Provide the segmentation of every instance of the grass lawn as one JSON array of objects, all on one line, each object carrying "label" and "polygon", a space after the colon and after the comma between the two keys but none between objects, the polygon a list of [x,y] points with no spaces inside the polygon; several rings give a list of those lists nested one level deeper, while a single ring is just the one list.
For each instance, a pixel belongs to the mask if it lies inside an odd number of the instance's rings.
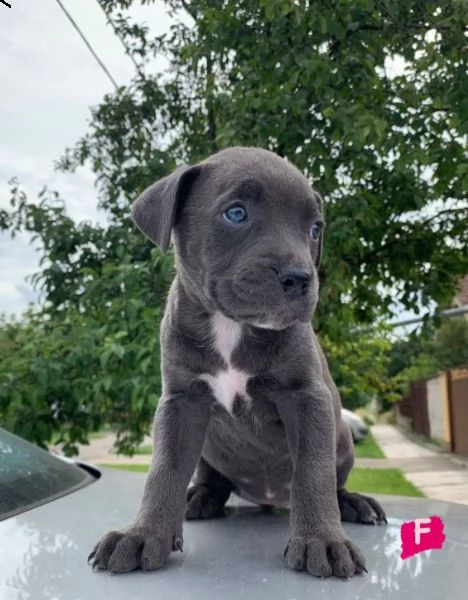
[{"label": "grass lawn", "polygon": [[355,453],[356,458],[385,458],[384,454],[380,447],[375,440],[370,431],[366,438],[354,445]]},{"label": "grass lawn", "polygon": [[153,451],[153,446],[151,445],[143,445],[141,446],[135,450],[135,454],[140,455],[151,455]]},{"label": "grass lawn", "polygon": [[350,491],[374,494],[393,495],[423,497],[423,494],[414,485],[407,481],[402,472],[397,469],[382,469],[354,468],[349,478],[347,487]]},{"label": "grass lawn", "polygon": [[[399,469],[369,469],[357,468],[352,471],[349,479],[347,488],[351,491],[372,494],[394,495],[422,497],[424,496],[417,488],[407,481]],[[103,464],[98,466],[121,469],[136,472],[145,473],[149,470],[149,465],[134,464]]]},{"label": "grass lawn", "polygon": [[91,432],[89,435],[89,439],[92,440],[100,439],[106,436],[108,432],[103,430],[101,430],[97,432]]},{"label": "grass lawn", "polygon": [[113,468],[130,471],[137,472],[146,473],[149,469],[149,465],[141,464],[99,464],[98,467],[106,467]]}]

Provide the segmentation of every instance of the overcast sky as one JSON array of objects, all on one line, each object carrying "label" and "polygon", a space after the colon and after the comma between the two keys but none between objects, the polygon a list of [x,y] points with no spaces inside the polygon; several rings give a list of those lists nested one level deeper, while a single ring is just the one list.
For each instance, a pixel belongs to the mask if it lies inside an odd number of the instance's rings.
[{"label": "overcast sky", "polygon": [[[12,9],[0,4],[0,84],[2,92],[0,96],[0,207],[9,206],[8,181],[15,175],[32,199],[46,185],[58,191],[66,202],[69,213],[75,219],[102,220],[97,210],[97,200],[91,172],[83,170],[71,175],[64,175],[54,171],[53,162],[60,157],[66,147],[72,146],[86,131],[91,106],[98,104],[106,93],[112,91],[113,87],[63,13],[55,0],[43,0],[39,1],[9,0]],[[26,236],[11,241],[8,235],[0,235],[0,313],[19,313],[36,297],[24,277],[38,270],[38,257]],[[105,17],[96,0],[61,0],[79,25],[118,84],[126,84],[134,73],[135,68],[107,23]],[[170,21],[162,2],[156,2],[150,7],[136,7],[131,14],[147,21],[153,32],[159,33],[169,29]]]}]

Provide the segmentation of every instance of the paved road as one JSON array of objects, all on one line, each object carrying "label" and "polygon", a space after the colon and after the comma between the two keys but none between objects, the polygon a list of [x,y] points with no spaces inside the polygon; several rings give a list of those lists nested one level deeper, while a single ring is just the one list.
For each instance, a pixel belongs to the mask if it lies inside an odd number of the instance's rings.
[{"label": "paved road", "polygon": [[439,500],[450,501],[468,505],[468,461],[458,461],[450,455],[434,452],[411,441],[393,426],[383,425],[376,425],[371,429],[374,437],[386,455],[387,459],[361,459],[355,462],[357,466],[380,468],[396,467],[404,473],[406,478],[422,491],[426,497]]},{"label": "paved road", "polygon": [[[434,452],[411,441],[393,426],[383,425],[377,425],[372,428],[374,437],[386,455],[386,459],[356,459],[356,466],[374,468],[399,468],[407,478],[429,498],[460,503],[468,505],[468,459],[465,463],[457,462],[446,454]],[[117,455],[112,452],[112,448],[115,438],[114,434],[108,434],[100,438],[91,440],[89,445],[80,447],[79,457],[84,461],[96,464],[105,463],[149,464],[151,460],[151,455],[137,455],[132,458]],[[151,444],[151,438],[146,438],[144,444]]]}]

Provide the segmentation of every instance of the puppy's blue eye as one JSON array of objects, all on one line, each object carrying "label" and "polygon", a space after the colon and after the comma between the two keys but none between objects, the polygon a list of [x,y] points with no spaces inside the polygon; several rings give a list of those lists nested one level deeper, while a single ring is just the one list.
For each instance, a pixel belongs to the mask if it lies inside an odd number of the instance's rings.
[{"label": "puppy's blue eye", "polygon": [[321,228],[322,228],[320,223],[314,223],[311,228],[310,231],[310,235],[312,239],[316,241],[319,237],[321,232]]},{"label": "puppy's blue eye", "polygon": [[238,224],[247,221],[247,212],[243,207],[239,205],[235,205],[227,209],[223,214],[224,219],[229,223]]}]

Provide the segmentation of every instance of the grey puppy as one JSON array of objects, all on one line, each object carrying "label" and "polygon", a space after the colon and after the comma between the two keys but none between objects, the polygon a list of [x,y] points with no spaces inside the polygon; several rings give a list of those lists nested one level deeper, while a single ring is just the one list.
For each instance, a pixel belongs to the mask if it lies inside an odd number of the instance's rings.
[{"label": "grey puppy", "polygon": [[288,566],[321,577],[331,576],[348,577],[365,571],[365,560],[360,550],[346,537],[340,520],[372,524],[387,522],[384,511],[375,499],[346,491],[345,485],[354,460],[351,432],[341,418],[339,395],[310,322],[317,302],[319,282],[317,273],[322,247],[324,221],[321,198],[294,166],[271,152],[253,148],[229,148],[194,166],[181,168],[148,188],[133,204],[132,217],[141,231],[165,252],[173,235],[176,257],[176,275],[170,291],[161,331],[163,392],[154,419],[154,454],[139,513],[127,529],[106,534],[89,555],[94,567],[118,573],[137,569],[152,570],[160,568],[173,550],[182,550],[183,519],[204,519],[221,515],[231,492],[260,505],[290,506],[291,534],[285,553]]}]

